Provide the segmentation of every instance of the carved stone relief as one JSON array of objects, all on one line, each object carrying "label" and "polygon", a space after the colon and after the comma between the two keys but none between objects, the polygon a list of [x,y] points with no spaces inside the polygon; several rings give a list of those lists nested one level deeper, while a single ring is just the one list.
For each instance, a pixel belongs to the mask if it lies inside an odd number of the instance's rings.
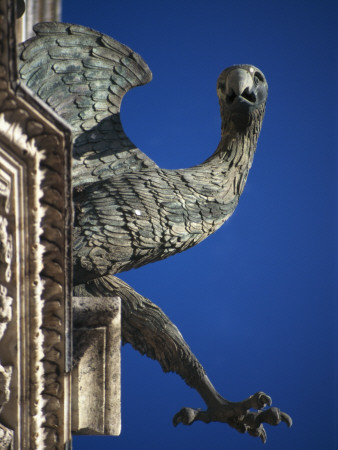
[{"label": "carved stone relief", "polygon": [[14,28],[14,13],[11,0],[0,0],[0,234],[0,447],[6,449],[63,449],[70,440],[70,339],[71,317],[70,301],[71,279],[71,219],[70,130],[45,105],[35,99],[28,90],[17,82]]}]

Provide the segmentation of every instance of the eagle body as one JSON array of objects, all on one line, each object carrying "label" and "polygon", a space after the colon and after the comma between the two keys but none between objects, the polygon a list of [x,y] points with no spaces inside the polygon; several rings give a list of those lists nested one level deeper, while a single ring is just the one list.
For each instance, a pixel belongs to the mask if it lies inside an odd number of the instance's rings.
[{"label": "eagle body", "polygon": [[114,274],[166,258],[198,244],[221,226],[234,212],[244,188],[249,170],[252,164],[265,111],[268,87],[263,72],[251,65],[230,66],[221,73],[216,84],[222,121],[219,145],[207,160],[191,168],[172,170],[162,169],[131,142],[123,130],[120,118],[121,101],[127,91],[151,80],[151,72],[143,59],[129,48],[106,35],[82,26],[62,23],[41,23],[34,27],[36,36],[19,46],[19,71],[22,81],[71,126],[73,137],[74,236],[73,241],[74,269],[74,296],[101,296],[104,308],[104,299],[116,295],[122,299],[122,339],[143,354],[157,360],[165,371],[174,371],[201,395],[207,406],[207,410],[184,408],[174,416],[173,423],[190,424],[198,420],[224,422],[242,432],[247,432],[265,441],[266,435],[262,423],[276,424],[283,421],[291,426],[291,417],[275,408],[260,410],[271,403],[270,397],[260,391],[242,402],[229,402],[216,391],[201,365],[176,327],[159,307],[117,278]]}]

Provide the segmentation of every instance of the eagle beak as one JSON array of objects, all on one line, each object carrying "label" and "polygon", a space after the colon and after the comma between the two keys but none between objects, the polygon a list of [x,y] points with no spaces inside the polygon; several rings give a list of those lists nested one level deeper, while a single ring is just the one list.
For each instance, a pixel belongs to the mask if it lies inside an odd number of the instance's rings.
[{"label": "eagle beak", "polygon": [[252,75],[246,70],[241,68],[234,68],[229,74],[227,78],[226,89],[226,99],[227,103],[232,104],[236,98],[240,98],[252,104],[256,103],[255,87]]}]

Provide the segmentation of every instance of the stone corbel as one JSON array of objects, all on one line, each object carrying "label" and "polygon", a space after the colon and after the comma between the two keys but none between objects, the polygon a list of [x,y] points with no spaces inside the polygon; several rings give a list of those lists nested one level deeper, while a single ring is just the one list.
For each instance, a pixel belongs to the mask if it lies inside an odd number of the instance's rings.
[{"label": "stone corbel", "polygon": [[73,297],[73,358],[72,381],[72,433],[79,434],[120,435],[120,429],[120,348],[121,324],[120,297],[104,297],[100,298],[86,297]]}]

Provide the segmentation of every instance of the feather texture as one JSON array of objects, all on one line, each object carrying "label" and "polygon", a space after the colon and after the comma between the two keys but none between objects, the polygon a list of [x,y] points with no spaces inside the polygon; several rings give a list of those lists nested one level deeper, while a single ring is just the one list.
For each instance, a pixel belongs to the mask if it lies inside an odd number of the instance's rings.
[{"label": "feather texture", "polygon": [[19,66],[20,76],[33,91],[71,125],[74,139],[73,185],[78,186],[109,177],[124,170],[139,170],[156,167],[155,163],[137,148],[124,133],[120,119],[120,109],[122,98],[131,88],[145,84],[151,80],[152,75],[148,67],[141,57],[135,53],[131,49],[106,35],[82,26],[59,23],[42,23],[34,26],[34,30],[37,36],[22,44],[19,49]]}]

